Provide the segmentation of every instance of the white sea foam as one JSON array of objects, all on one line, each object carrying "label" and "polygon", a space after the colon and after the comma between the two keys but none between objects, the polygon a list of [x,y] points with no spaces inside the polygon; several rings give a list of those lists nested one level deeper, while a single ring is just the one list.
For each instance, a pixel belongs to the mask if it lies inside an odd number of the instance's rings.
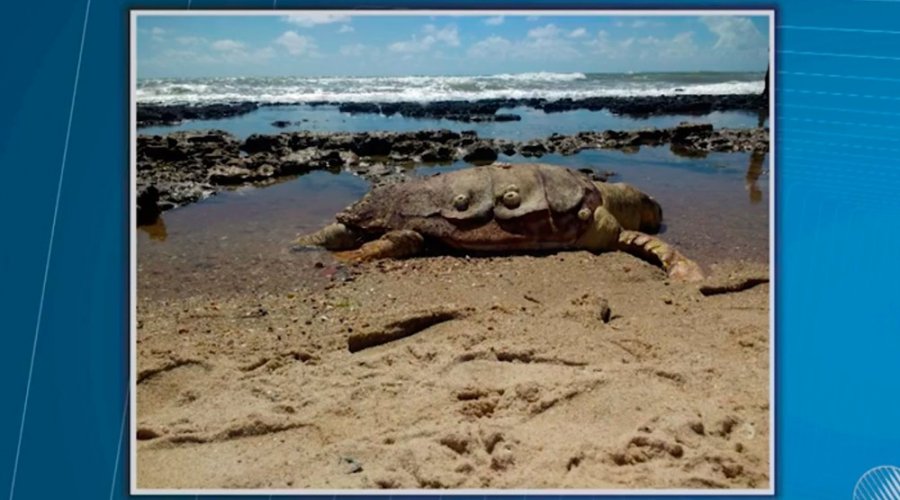
[{"label": "white sea foam", "polygon": [[583,80],[588,77],[583,73],[563,73],[541,72],[533,72],[531,73],[505,74],[490,75],[482,78],[489,78],[505,80],[538,81],[566,81]]},{"label": "white sea foam", "polygon": [[301,103],[316,101],[357,102],[428,102],[446,100],[511,99],[534,98],[554,99],[617,96],[649,96],[691,94],[756,94],[763,90],[762,77],[754,74],[643,74],[603,75],[576,73],[539,72],[478,76],[334,77],[296,78],[262,78],[156,79],[140,81],[136,94],[139,103],[192,104],[238,101]]}]

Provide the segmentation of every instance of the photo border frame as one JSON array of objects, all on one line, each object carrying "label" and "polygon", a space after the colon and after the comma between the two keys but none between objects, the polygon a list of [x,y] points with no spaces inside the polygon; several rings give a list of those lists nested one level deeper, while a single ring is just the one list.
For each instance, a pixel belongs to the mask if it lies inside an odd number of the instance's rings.
[{"label": "photo border frame", "polygon": [[[350,495],[403,496],[415,495],[438,496],[476,495],[635,496],[659,495],[664,496],[688,495],[699,496],[774,496],[776,492],[776,386],[776,300],[777,290],[776,273],[777,173],[775,149],[775,104],[778,93],[775,83],[777,74],[775,24],[777,11],[774,7],[743,9],[712,8],[706,9],[687,8],[681,9],[661,8],[609,9],[587,8],[580,9],[286,9],[173,9],[135,8],[128,10],[129,125],[129,265],[129,392],[129,493],[136,496],[154,495],[307,496],[323,495],[340,496]],[[137,254],[136,197],[137,169],[136,165],[137,113],[137,19],[143,16],[281,16],[298,13],[337,14],[353,16],[494,16],[502,15],[617,16],[768,16],[769,32],[769,188],[769,270],[770,282],[769,305],[769,487],[758,489],[451,489],[443,490],[421,489],[150,489],[137,487],[137,371],[136,354],[137,326]]]}]

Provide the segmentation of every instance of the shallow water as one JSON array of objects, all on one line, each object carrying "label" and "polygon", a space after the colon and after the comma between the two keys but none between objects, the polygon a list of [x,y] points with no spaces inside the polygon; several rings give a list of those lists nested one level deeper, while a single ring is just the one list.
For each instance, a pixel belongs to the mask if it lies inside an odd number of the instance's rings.
[{"label": "shallow water", "polygon": [[[177,125],[144,127],[138,129],[138,134],[161,135],[184,130],[221,129],[242,139],[254,133],[267,134],[305,130],[324,132],[348,132],[381,131],[405,132],[426,129],[475,130],[481,137],[521,140],[547,137],[554,132],[567,135],[590,130],[631,130],[643,128],[669,128],[686,121],[693,123],[710,123],[717,128],[751,128],[759,125],[758,114],[739,111],[715,112],[702,116],[680,115],[669,115],[644,118],[633,118],[615,115],[605,111],[576,110],[549,114],[529,107],[522,107],[502,109],[499,113],[513,113],[521,116],[523,120],[516,122],[467,123],[442,119],[426,119],[408,118],[396,115],[386,117],[378,114],[357,114],[341,113],[336,106],[301,106],[262,107],[252,112],[236,117],[214,120],[187,121]],[[281,120],[301,123],[284,128],[273,127],[272,122]]]},{"label": "shallow water", "polygon": [[[287,287],[305,287],[326,284],[334,271],[329,254],[320,251],[298,253],[289,251],[290,241],[296,234],[314,230],[332,221],[336,213],[368,192],[368,182],[349,173],[314,172],[264,188],[243,188],[164,213],[160,224],[138,230],[138,280],[141,296],[170,298],[214,291],[218,293],[257,291],[262,293]],[[676,156],[666,147],[645,147],[634,153],[609,150],[587,151],[571,156],[548,155],[541,158],[501,157],[502,161],[539,162],[617,172],[610,182],[629,182],[655,197],[663,205],[665,225],[662,237],[705,266],[729,259],[747,259],[767,263],[769,243],[769,156],[754,159],[749,153],[711,153],[701,159]],[[423,175],[466,167],[464,161],[445,166],[416,168],[415,173]],[[325,262],[324,267],[315,267],[316,262]]]}]

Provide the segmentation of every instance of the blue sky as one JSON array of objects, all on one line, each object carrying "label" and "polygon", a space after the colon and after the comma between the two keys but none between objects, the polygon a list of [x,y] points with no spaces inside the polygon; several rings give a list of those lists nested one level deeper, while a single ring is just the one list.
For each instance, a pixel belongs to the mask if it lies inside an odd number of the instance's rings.
[{"label": "blue sky", "polygon": [[640,16],[556,15],[452,16],[446,15],[376,16],[294,12],[261,16],[183,16],[139,15],[137,22],[137,77],[302,76],[463,75],[530,72],[764,71],[768,60],[769,31],[768,16]]}]

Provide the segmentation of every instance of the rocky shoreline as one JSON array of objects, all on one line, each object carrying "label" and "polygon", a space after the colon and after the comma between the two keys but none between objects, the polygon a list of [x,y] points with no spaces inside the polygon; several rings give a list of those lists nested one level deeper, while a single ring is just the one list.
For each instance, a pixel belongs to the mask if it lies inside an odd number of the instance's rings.
[{"label": "rocky shoreline", "polygon": [[463,122],[518,121],[522,116],[510,113],[498,113],[503,109],[527,107],[550,113],[580,110],[600,111],[605,110],[614,114],[633,117],[643,117],[674,114],[701,115],[717,111],[743,111],[754,112],[765,111],[768,106],[768,100],[757,94],[730,94],[726,95],[689,95],[628,97],[616,96],[574,99],[568,98],[551,100],[542,98],[500,99],[485,99],[473,101],[440,101],[427,103],[413,102],[395,102],[391,103],[314,101],[303,104],[283,102],[266,103],[250,102],[240,102],[194,105],[137,104],[137,127],[157,125],[172,125],[187,120],[226,118],[246,114],[262,107],[303,105],[316,107],[324,105],[335,106],[342,112],[353,114],[378,114],[389,116],[397,114],[409,118],[444,119]]},{"label": "rocky shoreline", "polygon": [[767,128],[747,129],[714,129],[712,125],[684,123],[673,128],[624,131],[591,131],[571,135],[553,134],[547,138],[522,141],[482,138],[473,131],[456,132],[444,129],[409,132],[370,132],[348,133],[292,132],[270,135],[254,134],[241,141],[224,131],[175,132],[164,136],[139,135],[137,139],[137,185],[138,225],[153,223],[162,211],[193,202],[238,185],[274,183],[280,178],[303,174],[314,170],[349,171],[366,179],[374,185],[403,181],[409,178],[409,168],[418,165],[449,164],[460,160],[473,164],[489,164],[504,156],[540,157],[547,154],[571,155],[586,149],[636,150],[642,146],[657,146],[668,144],[676,154],[695,157],[711,152],[734,152],[769,151],[769,132]]},{"label": "rocky shoreline", "polygon": [[259,104],[250,102],[227,103],[198,105],[153,105],[137,104],[137,126],[142,127],[158,125],[171,125],[180,123],[186,120],[203,120],[227,118],[246,114],[259,108]]}]

